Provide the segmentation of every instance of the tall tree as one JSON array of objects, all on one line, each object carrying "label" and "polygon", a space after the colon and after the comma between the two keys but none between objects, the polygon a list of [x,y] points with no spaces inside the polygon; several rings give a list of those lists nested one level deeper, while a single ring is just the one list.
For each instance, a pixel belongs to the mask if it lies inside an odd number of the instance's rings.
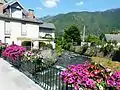
[{"label": "tall tree", "polygon": [[64,30],[64,36],[63,34],[64,39],[66,42],[74,44],[75,42],[78,46],[79,45],[81,44],[80,31],[76,26],[72,25],[70,27]]}]

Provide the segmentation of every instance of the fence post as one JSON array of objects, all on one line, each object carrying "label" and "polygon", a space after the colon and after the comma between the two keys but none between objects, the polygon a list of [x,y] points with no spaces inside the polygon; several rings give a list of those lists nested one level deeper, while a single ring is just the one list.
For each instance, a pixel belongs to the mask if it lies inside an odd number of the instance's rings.
[{"label": "fence post", "polygon": [[36,79],[37,81],[36,77],[37,79],[36,70],[36,62],[34,63],[35,65],[35,69],[34,73],[35,77],[35,83],[37,83]]},{"label": "fence post", "polygon": [[55,86],[56,84],[56,86],[55,90],[57,90],[57,83],[58,79],[57,76],[57,71],[58,71],[55,67],[55,73],[56,79],[55,77],[56,81],[55,84],[56,82]]},{"label": "fence post", "polygon": [[66,90],[68,90],[68,83],[66,83]]}]

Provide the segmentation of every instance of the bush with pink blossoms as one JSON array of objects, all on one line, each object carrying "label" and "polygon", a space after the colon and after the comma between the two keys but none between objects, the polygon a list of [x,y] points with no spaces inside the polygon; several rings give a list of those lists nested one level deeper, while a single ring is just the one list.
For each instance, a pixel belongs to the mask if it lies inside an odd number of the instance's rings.
[{"label": "bush with pink blossoms", "polygon": [[116,72],[111,75],[112,76],[108,78],[110,79],[107,80],[107,82],[108,87],[114,87],[118,89],[119,90],[120,90],[120,71],[118,72]]},{"label": "bush with pink blossoms", "polygon": [[41,60],[43,58],[38,54],[36,54],[30,51],[26,51],[28,52],[25,52],[23,59],[25,61],[29,61],[33,62],[33,61],[38,59]]},{"label": "bush with pink blossoms", "polygon": [[61,78],[64,82],[68,84],[72,84],[74,86],[75,90],[79,90],[79,88],[86,88],[92,90],[97,89],[101,90],[98,88],[106,88],[107,86],[106,80],[109,78],[111,73],[110,69],[106,69],[100,65],[98,64],[88,63],[84,63],[86,64],[81,64],[68,66],[66,70],[61,73]]},{"label": "bush with pink blossoms", "polygon": [[13,45],[8,46],[4,51],[3,54],[3,56],[9,58],[11,60],[16,60],[18,58],[23,57],[24,52],[25,54],[26,49],[24,47],[13,44]]}]

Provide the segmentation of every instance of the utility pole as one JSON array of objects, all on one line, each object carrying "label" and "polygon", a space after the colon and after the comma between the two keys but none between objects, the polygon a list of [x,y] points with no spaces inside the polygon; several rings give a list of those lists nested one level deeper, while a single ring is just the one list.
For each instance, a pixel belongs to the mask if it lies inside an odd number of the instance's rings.
[{"label": "utility pole", "polygon": [[83,33],[83,43],[85,40],[85,32],[86,26],[84,24]]}]

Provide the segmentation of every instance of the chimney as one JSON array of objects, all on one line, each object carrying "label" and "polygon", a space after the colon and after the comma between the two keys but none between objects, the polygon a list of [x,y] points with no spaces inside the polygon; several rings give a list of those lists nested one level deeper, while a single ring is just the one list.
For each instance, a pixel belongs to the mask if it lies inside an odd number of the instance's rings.
[{"label": "chimney", "polygon": [[4,4],[3,0],[0,0],[0,14],[3,14],[3,4]]},{"label": "chimney", "polygon": [[34,17],[34,10],[30,9],[28,9],[29,13],[28,12],[28,17],[33,19]]}]

